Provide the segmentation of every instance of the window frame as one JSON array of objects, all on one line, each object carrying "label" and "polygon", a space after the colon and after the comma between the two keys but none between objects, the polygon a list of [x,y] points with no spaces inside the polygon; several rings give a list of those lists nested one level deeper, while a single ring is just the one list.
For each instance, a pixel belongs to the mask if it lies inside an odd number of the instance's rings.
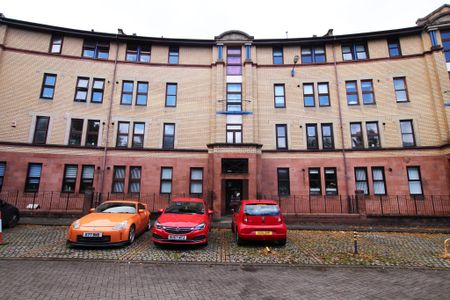
[{"label": "window frame", "polygon": [[[351,106],[358,105],[360,104],[359,97],[358,82],[355,80],[354,80],[345,81],[346,94],[347,104],[347,105]],[[351,95],[356,95],[356,103],[350,103],[348,97]],[[350,92],[347,86],[347,84],[353,84],[353,82],[355,86],[355,90],[354,92]]]},{"label": "window frame", "polygon": [[[87,122],[86,134],[85,139],[85,146],[90,147],[98,147],[100,129],[101,123],[100,125],[100,120],[94,120],[88,119]],[[95,125],[95,122],[98,122],[98,130],[95,132],[90,130],[90,123],[94,123]],[[96,136],[96,140],[95,145],[92,145],[88,144],[89,138],[91,136]]]},{"label": "window frame", "polygon": [[[81,172],[80,181],[79,192],[82,193],[86,192],[87,188],[93,188],[94,184],[95,174],[95,165],[82,165]],[[93,178],[88,178],[84,177],[84,172],[86,168],[93,168],[92,177]],[[86,184],[87,181],[91,181],[87,183]]]},{"label": "window frame", "polygon": [[[203,187],[204,173],[204,169],[200,167],[191,167],[190,169],[189,188],[189,194],[192,195],[203,195]],[[193,193],[192,188],[193,184],[200,184],[201,188],[201,193]],[[193,171],[201,171],[202,177],[201,179],[193,179],[192,176]]]},{"label": "window frame", "polygon": [[[282,197],[289,196],[290,196],[290,172],[289,168],[277,168],[277,180],[278,196]],[[280,171],[287,171],[286,174],[287,174],[286,178],[280,178]],[[284,184],[287,190],[287,193],[283,193],[281,188]]]},{"label": "window frame", "polygon": [[[94,59],[107,60],[109,59],[110,43],[109,41],[103,40],[84,39],[83,43],[81,56],[84,58]],[[90,47],[90,51],[94,51],[93,56],[86,56],[84,51],[88,50],[88,52]],[[107,57],[106,58],[100,57],[100,53],[107,53]]]},{"label": "window frame", "polygon": [[[241,124],[228,123],[230,124],[226,124],[226,143],[229,144],[242,144],[243,142],[243,125]],[[233,138],[232,140],[234,141],[230,142],[229,143],[228,137],[228,133],[231,133]],[[239,129],[229,129],[230,126],[238,126],[241,128]],[[241,139],[240,137],[240,141],[237,141],[236,134],[236,133],[240,133]]]},{"label": "window frame", "polygon": [[[113,168],[113,174],[111,192],[113,194],[124,194],[126,193],[125,189],[126,173],[126,166],[124,165],[115,165]],[[123,178],[118,178],[116,175],[116,170],[120,170],[118,169],[123,169]],[[121,191],[115,191],[115,187],[116,183],[122,183],[122,186],[123,190]]]},{"label": "window frame", "polygon": [[[68,142],[67,144],[70,146],[81,146],[82,142],[83,131],[84,123],[84,119],[76,118],[72,118],[71,120],[69,133]],[[81,130],[75,130],[74,126],[76,122],[80,122],[81,126]],[[75,135],[75,138],[79,139],[79,143],[72,143],[72,137],[74,137]]]},{"label": "window frame", "polygon": [[[227,50],[226,55],[227,53],[226,66],[226,75],[229,76],[242,76],[242,47],[240,46],[227,46]],[[234,74],[234,72],[229,72],[230,68],[228,67],[239,67],[239,72],[238,74]],[[236,63],[230,62],[229,58],[233,58],[231,57],[238,57],[239,59],[239,63]],[[234,50],[239,50],[239,54],[229,53]]]},{"label": "window frame", "polygon": [[[147,81],[137,81],[136,90],[135,105],[138,106],[147,106],[148,100],[149,82]],[[139,96],[145,96],[145,104],[142,104],[138,103]],[[138,88],[142,85],[146,85],[146,92],[140,92]]]},{"label": "window frame", "polygon": [[[321,172],[320,167],[312,167],[308,168],[308,176],[309,190],[308,188],[309,195],[322,195],[322,191]],[[317,184],[318,184],[319,190],[320,191],[314,191],[310,190],[312,189],[311,183],[313,182]],[[311,176],[316,174],[311,173],[311,171],[317,171],[317,177],[312,180]]]},{"label": "window frame", "polygon": [[[283,65],[284,63],[283,47],[281,46],[276,46],[272,48],[272,52],[273,64],[276,65]],[[281,62],[277,61],[277,59],[280,59],[281,57]]]},{"label": "window frame", "polygon": [[[417,145],[416,142],[414,127],[413,120],[411,119],[406,119],[402,120],[399,120],[401,137],[402,143],[402,147],[407,148],[414,147]],[[407,122],[410,124],[411,132],[406,132],[405,134],[402,130],[402,122]],[[411,145],[405,145],[404,135],[410,135],[412,136],[413,144]]]},{"label": "window frame", "polygon": [[[36,116],[34,132],[32,143],[33,144],[47,144],[48,132],[50,121],[50,117],[48,116]],[[37,141],[38,126],[39,120],[47,120],[45,131],[45,135],[44,140],[43,142]]]},{"label": "window frame", "polygon": [[[176,107],[177,105],[178,84],[178,83],[171,82],[167,82],[166,85],[165,103],[165,107]],[[169,86],[174,86],[175,88],[175,94],[169,94]],[[168,101],[169,97],[174,97],[175,101],[173,105],[169,105]]]},{"label": "window frame", "polygon": [[[117,133],[116,140],[116,147],[119,148],[127,148],[129,144],[130,123],[129,121],[128,121],[118,121]],[[127,124],[127,133],[120,133],[120,125],[123,124]],[[127,142],[125,146],[119,144],[120,139],[118,138],[121,136],[126,136],[126,140]]]},{"label": "window frame", "polygon": [[[36,193],[39,191],[40,183],[42,175],[43,164],[41,163],[36,163],[30,162],[29,164],[28,162],[27,174],[24,190],[25,193]],[[39,166],[40,168],[40,170],[39,177],[32,177],[30,176],[30,172],[31,168],[34,164],[34,166]],[[30,180],[32,179],[36,179],[38,180],[37,187],[36,189],[30,189]]]},{"label": "window frame", "polygon": [[[304,83],[302,84],[303,88],[303,97],[304,107],[314,107],[316,106],[315,99],[315,90],[314,83],[313,83],[307,82],[309,83]],[[305,91],[305,86],[311,86],[312,88],[312,94],[306,94]],[[312,96],[312,105],[307,105],[306,101],[306,97],[311,98]]]},{"label": "window frame", "polygon": [[[163,134],[162,149],[169,150],[171,150],[175,148],[175,137],[176,131],[175,133],[176,128],[176,124],[174,123],[163,123]],[[166,126],[173,126],[173,136],[171,136],[166,134]],[[171,144],[169,146],[166,142],[166,138],[171,138],[169,137],[173,137],[173,140]]]},{"label": "window frame", "polygon": [[[318,150],[319,148],[319,140],[318,135],[317,124],[311,123],[307,123],[306,125],[305,123],[306,139],[306,145],[308,150]],[[308,128],[313,128],[315,134],[310,136]],[[314,139],[315,143],[314,145],[310,146],[310,140],[313,139]]]},{"label": "window frame", "polygon": [[[279,150],[287,150],[288,148],[288,137],[287,128],[287,124],[276,124],[276,149]],[[284,138],[286,146],[284,147],[280,147],[278,140],[280,138]],[[278,136],[278,128],[284,128],[284,137],[282,136]]]},{"label": "window frame", "polygon": [[[373,194],[375,195],[382,196],[387,195],[386,178],[385,174],[385,170],[383,166],[372,166],[371,169],[372,176],[373,190]],[[378,182],[382,182],[383,184],[384,193],[379,193],[377,192],[375,187],[375,183],[380,183]],[[380,170],[382,175],[382,180],[376,179],[375,180],[374,171],[379,170]]]},{"label": "window frame", "polygon": [[[394,77],[393,80],[394,92],[396,100],[396,103],[405,103],[410,102],[407,83],[406,78],[406,76],[401,76],[399,77]],[[404,85],[404,89],[400,89],[398,90],[397,91],[395,81],[398,80],[402,80]],[[406,100],[398,100],[397,93],[398,92],[405,92]]]},{"label": "window frame", "polygon": [[[49,73],[44,73],[42,84],[41,88],[40,99],[51,100],[53,100],[55,93],[56,88],[57,74]],[[46,81],[47,77],[54,77],[54,85],[50,85],[46,84]],[[51,89],[52,91],[52,95],[53,96],[49,97],[44,96],[44,93],[45,89]]]},{"label": "window frame", "polygon": [[[242,102],[242,83],[227,83],[226,86],[226,111],[242,111],[243,107]],[[234,85],[235,86],[239,85],[240,89],[239,92],[233,91],[235,90],[230,90],[229,87]],[[239,95],[240,100],[238,101],[235,99],[228,99],[230,98],[228,97],[233,95]],[[239,106],[239,110],[229,109],[231,107],[237,107],[235,106]]]},{"label": "window frame", "polygon": [[[413,165],[415,166],[407,166],[407,172],[408,186],[409,194],[412,196],[423,196],[424,194],[423,189],[423,185],[421,173],[420,166]],[[419,182],[420,184],[421,193],[419,194],[415,194],[411,193],[410,183],[412,182]],[[411,169],[417,169],[419,179],[411,179],[410,177],[409,170]]]},{"label": "window frame", "polygon": [[[311,46],[307,47],[301,47],[301,63],[304,64],[313,64],[326,63],[326,47],[324,46]],[[323,50],[323,54],[317,55],[316,53],[318,48],[322,48]],[[316,58],[318,57],[322,57],[323,55],[323,61],[318,62]],[[306,57],[307,59],[309,56],[310,62],[306,61]],[[307,49],[308,51],[309,49],[309,54],[305,53]]]},{"label": "window frame", "polygon": [[[376,105],[376,101],[374,89],[374,84],[372,79],[366,79],[360,81],[361,86],[362,100],[363,105]],[[372,102],[366,102],[364,98],[364,95],[367,95],[370,94],[372,95]],[[370,89],[368,92],[367,90],[365,91],[363,87],[363,83],[370,83]]]},{"label": "window frame", "polygon": [[[325,150],[331,150],[335,149],[334,138],[333,123],[321,123],[321,130],[322,144],[322,148]],[[325,146],[326,144],[324,140],[325,137],[330,137],[331,141],[331,147],[327,147]],[[330,128],[330,136],[324,135],[324,127],[326,127],[329,126]]]},{"label": "window frame", "polygon": [[[64,169],[62,184],[61,192],[64,193],[75,193],[76,189],[77,180],[78,174],[78,165],[76,164],[65,164]],[[74,167],[76,171],[75,172],[75,178],[69,177],[67,177],[67,172],[69,168],[71,168]],[[67,190],[66,187],[68,184],[69,179],[72,180],[74,179],[74,182],[72,182],[73,186],[73,190]]]},{"label": "window frame", "polygon": [[[53,54],[61,54],[62,52],[63,43],[64,39],[64,36],[59,34],[52,34],[50,41],[48,53]],[[59,45],[59,51],[54,53],[53,48],[53,46],[58,45]],[[59,44],[54,41],[58,38],[60,38],[61,41],[60,44]]]},{"label": "window frame", "polygon": [[[134,81],[127,80],[123,80],[122,83],[122,87],[120,101],[120,105],[130,105],[130,107],[133,103],[134,85]],[[125,91],[125,85],[127,84],[131,84],[131,91]],[[124,96],[128,96],[130,97],[129,104],[128,102],[124,102]]]},{"label": "window frame", "polygon": [[[364,195],[370,195],[370,191],[369,182],[367,167],[354,167],[355,185],[355,191],[359,191],[357,190],[358,186],[358,182],[364,182],[366,187],[367,187],[367,194],[364,190]],[[357,173],[358,170],[360,170],[364,171],[365,176],[365,180],[358,180]]]},{"label": "window frame", "polygon": [[[97,103],[99,104],[103,103],[104,94],[105,84],[105,79],[101,78],[93,78],[93,81],[91,91],[91,103]],[[100,93],[101,95],[101,100],[99,101],[95,100],[94,102],[94,93]],[[95,87],[96,82],[102,82],[102,88],[100,89]]]},{"label": "window frame", "polygon": [[[285,85],[284,83],[282,84],[274,84],[274,107],[277,108],[286,108],[286,98],[285,89]],[[282,87],[282,95],[277,95],[277,87]],[[277,104],[277,99],[280,98],[282,99],[282,104],[280,105]]]},{"label": "window frame", "polygon": [[[327,82],[319,82],[317,83],[317,87],[318,101],[319,107],[327,107],[331,106],[330,93],[329,87],[329,83]],[[325,85],[327,89],[327,93],[322,93],[321,94],[319,85]],[[321,97],[322,97],[325,96],[327,97],[327,104],[325,105],[321,104]]]},{"label": "window frame", "polygon": [[173,46],[169,46],[168,51],[168,64],[179,64],[180,48],[179,46],[175,46],[171,45]]},{"label": "window frame", "polygon": [[3,170],[3,173],[0,173],[0,191],[1,193],[2,189],[4,183],[5,173],[6,175],[7,162],[5,161],[0,161],[0,170]]},{"label": "window frame", "polygon": [[[144,148],[145,138],[145,122],[133,122],[132,140],[132,148]],[[143,125],[143,133],[141,134],[136,134],[136,125]],[[135,143],[135,137],[141,137],[142,139],[142,145],[139,145]]]},{"label": "window frame", "polygon": [[[341,44],[342,60],[345,61],[350,61],[367,60],[370,58],[368,50],[368,47],[366,42],[349,42],[351,43],[347,43]],[[356,50],[358,46],[362,46],[364,47],[364,51],[366,58],[358,58],[358,54],[363,52],[359,51]],[[345,59],[345,54],[351,54],[352,59]],[[350,52],[344,52],[343,48],[345,47],[349,47],[350,48]]]},{"label": "window frame", "polygon": [[[160,194],[172,194],[173,190],[172,188],[173,186],[173,167],[167,166],[161,166],[160,177]],[[171,174],[170,179],[164,178],[163,177],[163,170],[166,169],[171,170]],[[163,183],[170,183],[170,192],[164,192],[162,191]]]},{"label": "window frame", "polygon": [[[401,57],[402,55],[401,47],[399,38],[390,38],[392,39],[387,39],[387,41],[389,57],[393,58],[394,57]],[[396,50],[398,51],[398,54],[396,55],[392,52]],[[392,45],[396,45],[397,46],[392,46]]]},{"label": "window frame", "polygon": [[[335,167],[325,167],[324,170],[324,177],[325,191],[325,195],[328,196],[335,196],[339,195],[338,180],[337,172],[337,168]],[[330,184],[334,182],[335,183],[335,187],[336,191],[331,192],[327,191],[329,183]],[[333,170],[334,172],[334,178],[330,180],[327,177],[327,171],[330,171],[328,170]]]},{"label": "window frame", "polygon": [[[75,93],[74,98],[74,102],[87,102],[89,88],[90,78],[88,77],[78,76],[77,79]],[[80,90],[80,92],[85,92],[86,95],[84,99],[77,99],[77,94]],[[79,84],[81,80],[87,80],[87,86],[85,87],[80,87]]]},{"label": "window frame", "polygon": [[[381,148],[381,138],[378,123],[378,121],[370,121],[365,123],[366,131],[368,147],[370,149],[377,149]],[[378,145],[376,146],[371,146],[370,143],[371,137],[374,137],[372,136],[376,136],[378,140]],[[369,134],[369,130],[368,125],[373,125],[373,123],[376,127],[376,134]]]},{"label": "window frame", "polygon": [[[364,149],[364,138],[362,126],[362,122],[351,122],[350,124],[351,142],[352,149]],[[361,141],[360,146],[354,146],[353,139],[354,137],[358,137],[358,135],[354,134],[352,131],[352,125],[359,125],[360,131],[360,137]]]},{"label": "window frame", "polygon": [[[125,56],[125,61],[129,62],[144,63],[150,63],[151,61],[151,45],[136,44],[132,43],[127,43],[127,46]],[[128,59],[128,54],[133,55],[135,52],[136,58],[136,60],[132,60]],[[142,61],[141,59],[143,55],[148,55],[149,58],[148,61]],[[132,50],[130,47],[135,45],[136,49],[137,50]],[[146,51],[145,46],[148,46],[148,51]]]},{"label": "window frame", "polygon": [[[140,166],[130,166],[129,169],[129,174],[128,189],[128,193],[131,195],[136,194],[140,195],[141,191],[141,187],[142,187],[141,183],[142,175],[142,167]],[[139,178],[134,178],[132,174],[132,173],[134,169],[138,169],[139,171]],[[139,191],[137,192],[133,192],[131,187],[132,187],[133,184],[138,184],[139,187]]]}]

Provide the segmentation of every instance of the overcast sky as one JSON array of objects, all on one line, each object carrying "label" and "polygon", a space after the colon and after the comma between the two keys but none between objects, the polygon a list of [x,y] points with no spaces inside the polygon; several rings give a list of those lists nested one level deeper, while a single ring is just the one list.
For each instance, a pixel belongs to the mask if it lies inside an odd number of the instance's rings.
[{"label": "overcast sky", "polygon": [[310,1],[298,0],[223,0],[219,1],[189,0],[76,0],[0,0],[0,12],[10,18],[77,29],[116,33],[118,28],[122,28],[126,34],[136,33],[142,36],[158,37],[212,39],[224,31],[235,29],[244,31],[256,38],[286,38],[286,30],[290,38],[325,34],[329,28],[333,28],[336,35],[407,27],[414,26],[417,19],[425,16],[446,2],[439,0],[315,0]]}]

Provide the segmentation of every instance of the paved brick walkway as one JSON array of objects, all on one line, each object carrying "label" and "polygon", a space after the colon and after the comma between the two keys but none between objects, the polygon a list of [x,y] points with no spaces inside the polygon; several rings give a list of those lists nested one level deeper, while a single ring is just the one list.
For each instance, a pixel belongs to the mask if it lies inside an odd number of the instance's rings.
[{"label": "paved brick walkway", "polygon": [[367,299],[447,299],[450,292],[450,272],[442,270],[413,270],[405,269],[310,267],[216,265],[191,265],[96,262],[9,260],[0,262],[0,299],[16,300],[41,299],[201,299]]},{"label": "paved brick walkway", "polygon": [[[260,264],[324,265],[404,266],[409,267],[441,268],[450,269],[450,259],[443,259],[443,241],[450,236],[443,234],[381,233],[360,233],[359,244],[359,255],[353,255],[353,232],[325,231],[289,231],[287,245],[283,247],[276,247],[270,244],[257,244],[253,243],[239,248],[234,241],[231,231],[226,229],[212,230],[209,243],[207,247],[192,246],[174,247],[157,247],[150,242],[150,233],[146,233],[138,238],[132,246],[109,249],[73,249],[66,246],[67,226],[48,226],[22,225],[4,232],[5,245],[0,245],[0,258],[36,258],[98,260],[105,260],[139,262],[192,262],[215,263]],[[270,247],[270,253],[266,247]]]}]

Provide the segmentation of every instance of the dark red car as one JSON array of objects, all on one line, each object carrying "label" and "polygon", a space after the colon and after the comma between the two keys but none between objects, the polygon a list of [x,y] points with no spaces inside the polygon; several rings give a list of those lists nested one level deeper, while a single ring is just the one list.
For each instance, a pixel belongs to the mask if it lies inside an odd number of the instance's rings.
[{"label": "dark red car", "polygon": [[157,244],[202,244],[206,245],[208,242],[208,237],[213,210],[208,210],[205,203],[202,199],[190,198],[179,198],[171,201],[168,207],[164,210],[160,210],[161,214],[159,218],[156,220],[152,229],[152,241]]},{"label": "dark red car", "polygon": [[285,245],[287,237],[287,228],[282,214],[280,208],[276,202],[272,200],[243,200],[234,212],[232,220],[232,230],[235,234],[235,238],[238,245],[241,245],[244,240],[251,240],[274,241],[281,245]]}]

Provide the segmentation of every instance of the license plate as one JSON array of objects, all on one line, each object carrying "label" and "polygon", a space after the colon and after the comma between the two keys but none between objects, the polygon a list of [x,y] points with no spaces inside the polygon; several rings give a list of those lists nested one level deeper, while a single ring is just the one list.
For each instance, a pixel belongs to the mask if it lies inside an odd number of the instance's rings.
[{"label": "license plate", "polygon": [[256,231],[256,233],[255,231],[256,235],[272,235],[272,231]]},{"label": "license plate", "polygon": [[83,235],[83,237],[92,237],[94,238],[98,237],[102,237],[102,233],[98,232],[84,232]]},{"label": "license plate", "polygon": [[184,235],[169,235],[168,238],[170,240],[185,240],[188,238]]}]

